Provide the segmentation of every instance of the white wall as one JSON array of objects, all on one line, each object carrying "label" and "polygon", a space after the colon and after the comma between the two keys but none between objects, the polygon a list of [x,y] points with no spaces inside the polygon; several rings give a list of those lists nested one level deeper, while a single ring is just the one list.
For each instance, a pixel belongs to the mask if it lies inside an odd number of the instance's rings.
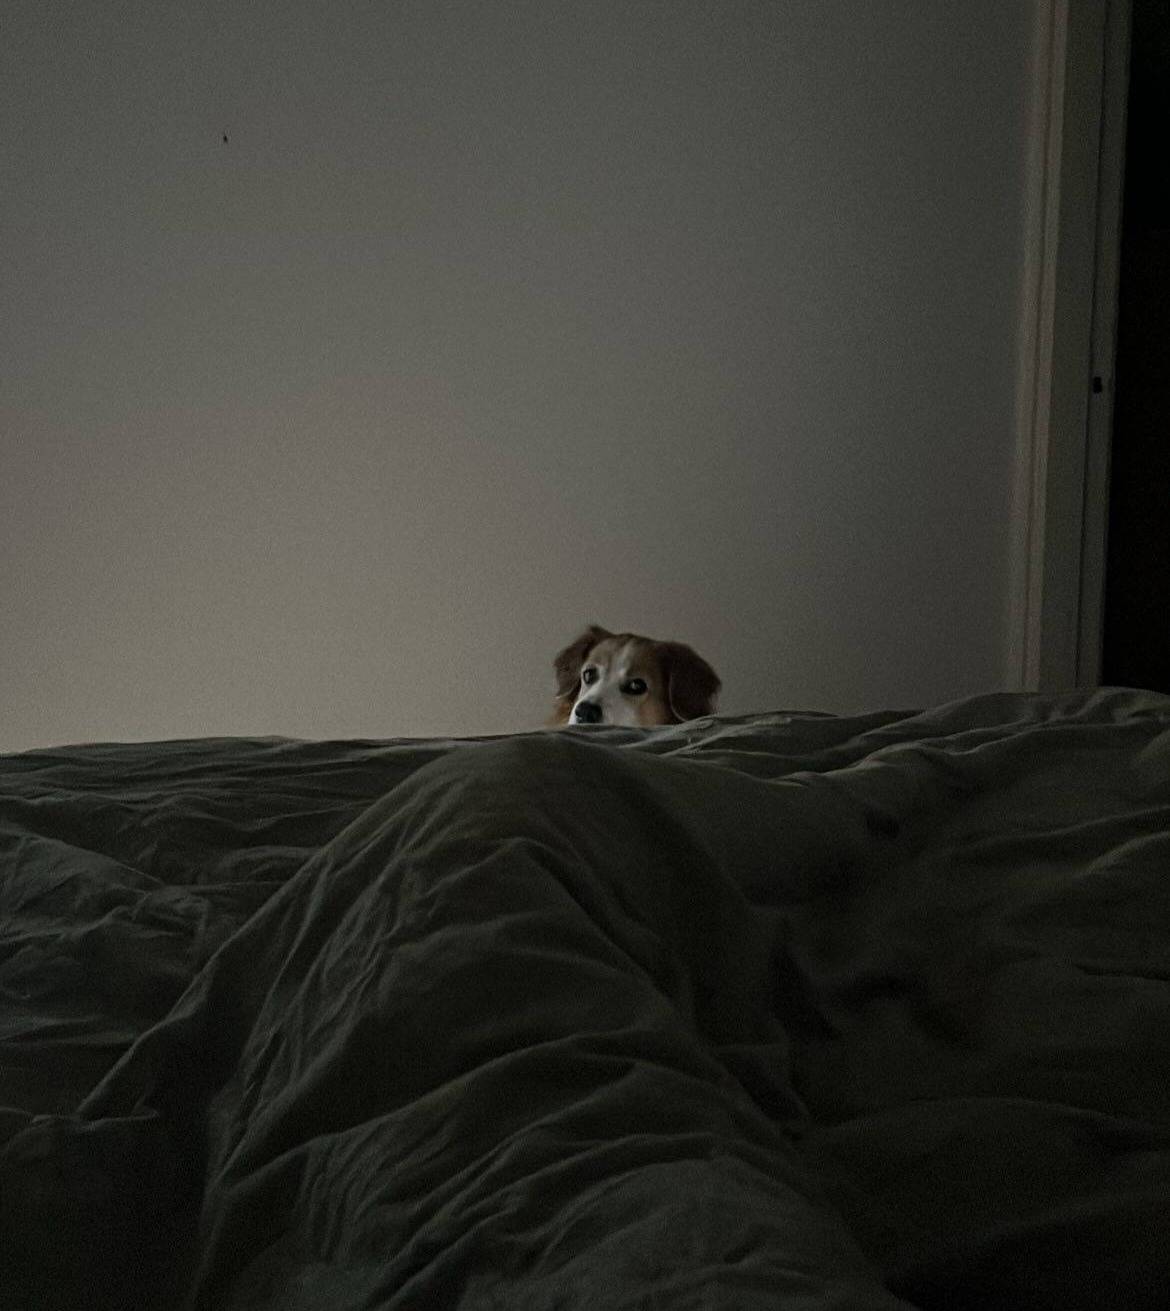
[{"label": "white wall", "polygon": [[99,739],[266,733],[333,737],[505,732],[539,723],[548,708],[551,654],[587,620],[692,641],[724,675],[726,712],[785,707],[836,710],[924,704],[1002,685],[1029,38],[1033,7],[1018,0],[671,0],[238,4],[8,0],[3,47],[3,291],[0,396],[0,749]]}]

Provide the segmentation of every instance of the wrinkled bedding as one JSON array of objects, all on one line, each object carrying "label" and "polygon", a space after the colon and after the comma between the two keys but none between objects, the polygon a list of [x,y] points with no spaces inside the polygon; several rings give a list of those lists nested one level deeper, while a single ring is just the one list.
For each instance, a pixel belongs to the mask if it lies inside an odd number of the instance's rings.
[{"label": "wrinkled bedding", "polygon": [[1063,697],[988,695],[921,712],[844,717],[797,713],[712,718],[660,730],[599,729],[460,740],[308,742],[245,738],[82,746],[0,757],[0,1305],[7,1308],[619,1309],[1156,1308],[1170,1298],[1170,698],[1105,689]]}]

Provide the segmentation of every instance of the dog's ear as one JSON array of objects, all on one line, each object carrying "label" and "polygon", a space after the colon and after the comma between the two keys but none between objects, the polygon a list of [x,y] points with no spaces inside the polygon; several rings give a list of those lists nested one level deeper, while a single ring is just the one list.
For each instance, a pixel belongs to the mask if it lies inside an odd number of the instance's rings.
[{"label": "dog's ear", "polygon": [[666,673],[667,699],[671,711],[680,722],[712,713],[721,684],[721,680],[710,665],[689,646],[675,642],[659,643],[659,652]]},{"label": "dog's ear", "polygon": [[557,698],[563,701],[575,697],[579,681],[580,668],[589,650],[599,642],[612,635],[609,631],[591,623],[583,632],[561,651],[556,656],[553,663],[556,676]]}]

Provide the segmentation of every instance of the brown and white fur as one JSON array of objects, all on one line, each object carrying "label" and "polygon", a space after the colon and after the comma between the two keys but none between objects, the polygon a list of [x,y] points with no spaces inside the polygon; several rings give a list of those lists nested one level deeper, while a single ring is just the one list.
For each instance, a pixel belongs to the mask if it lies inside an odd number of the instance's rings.
[{"label": "brown and white fur", "polygon": [[646,727],[676,723],[711,713],[722,682],[713,669],[691,647],[674,641],[659,641],[627,632],[615,634],[592,624],[554,658],[557,692],[550,726],[595,724]]}]

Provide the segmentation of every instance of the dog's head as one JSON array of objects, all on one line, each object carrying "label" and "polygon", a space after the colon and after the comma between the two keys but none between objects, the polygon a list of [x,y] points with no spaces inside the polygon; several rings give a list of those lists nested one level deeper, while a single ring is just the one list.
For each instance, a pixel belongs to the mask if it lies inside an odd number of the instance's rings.
[{"label": "dog's head", "polygon": [[711,666],[690,647],[678,642],[656,640],[629,633],[614,634],[592,624],[558,654],[554,660],[557,688],[553,725],[602,724],[646,727],[680,722],[712,712],[721,683]]}]

